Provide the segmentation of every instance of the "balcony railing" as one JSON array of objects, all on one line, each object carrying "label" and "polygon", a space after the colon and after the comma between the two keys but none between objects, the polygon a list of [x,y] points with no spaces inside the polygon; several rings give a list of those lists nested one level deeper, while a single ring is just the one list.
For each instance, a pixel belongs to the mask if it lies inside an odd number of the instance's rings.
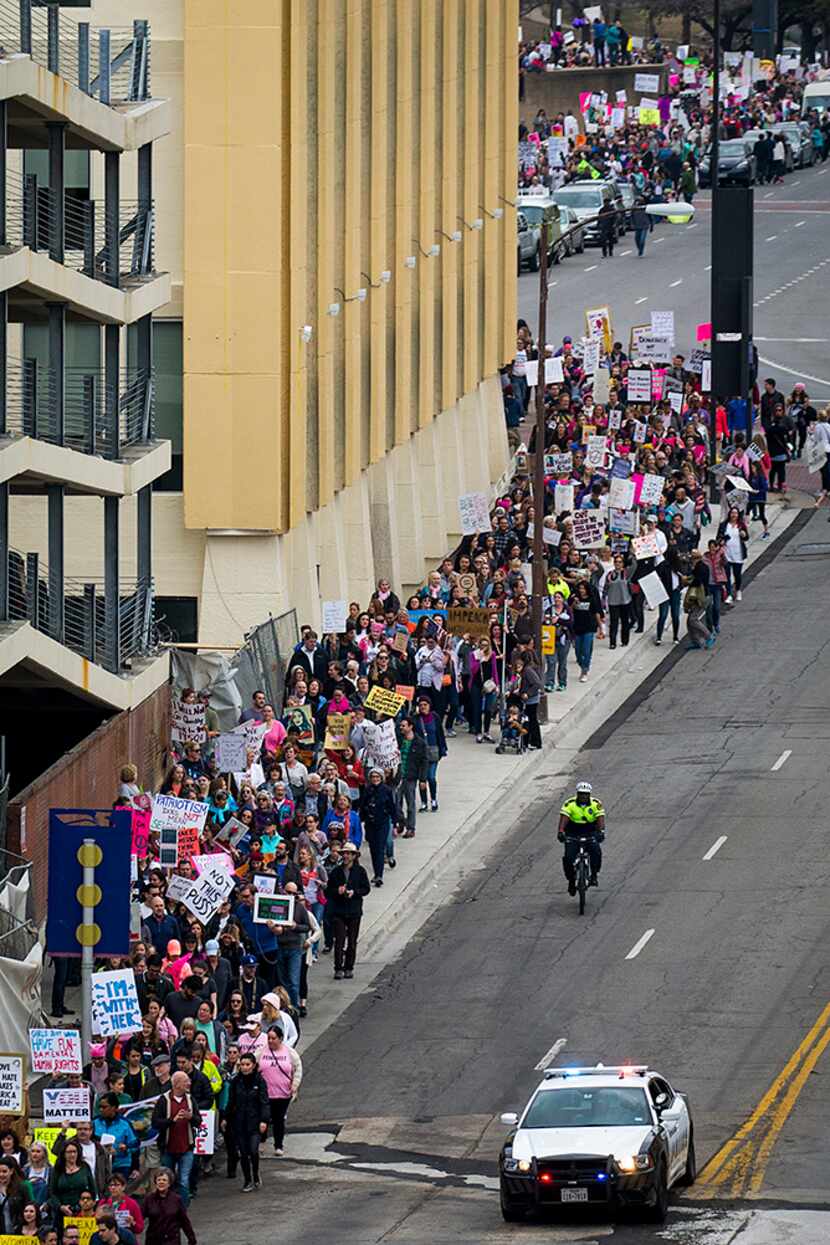
[{"label": "balcony railing", "polygon": [[150,76],[151,45],[149,23],[135,20],[131,28],[91,28],[89,23],[77,22],[43,0],[0,0],[0,42],[8,52],[20,52],[107,104],[151,99]]},{"label": "balcony railing", "polygon": [[26,436],[112,459],[118,458],[122,449],[154,439],[154,375],[141,369],[123,368],[119,371],[117,444],[112,429],[104,369],[65,368],[63,400],[63,426],[55,379],[49,366],[34,359],[11,359],[7,362],[5,435]]},{"label": "balcony railing", "polygon": [[[105,205],[68,190],[64,195],[63,264],[95,279],[118,286],[154,275],[154,252],[155,224],[153,204],[144,207],[139,202],[122,200],[119,204],[117,243],[117,274],[110,273]],[[39,184],[36,174],[22,174],[8,169],[6,193],[6,245],[26,247],[60,256],[56,191]]]},{"label": "balcony railing", "polygon": [[10,548],[9,564],[8,619],[2,621],[29,621],[33,627],[95,663],[116,672],[129,668],[134,659],[150,653],[153,630],[153,582],[144,580],[122,580],[119,585],[117,620],[107,618],[104,579],[65,577],[63,583],[63,611],[52,597],[48,568],[36,553],[24,553]]}]

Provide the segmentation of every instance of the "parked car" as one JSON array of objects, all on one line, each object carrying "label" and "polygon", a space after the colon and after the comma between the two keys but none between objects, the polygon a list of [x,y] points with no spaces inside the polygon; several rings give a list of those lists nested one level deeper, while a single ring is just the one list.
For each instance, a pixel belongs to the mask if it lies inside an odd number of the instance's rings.
[{"label": "parked car", "polygon": [[556,245],[559,241],[562,231],[557,204],[549,191],[545,190],[541,194],[521,193],[517,196],[517,207],[523,214],[530,229],[535,231],[538,245],[543,219],[548,222],[548,264],[558,263],[561,248]]},{"label": "parked car", "polygon": [[812,129],[808,123],[800,121],[781,122],[775,129],[775,133],[781,132],[793,150],[794,166],[802,168],[814,165],[815,161],[815,151],[812,141]]},{"label": "parked car", "polygon": [[523,266],[526,265],[532,271],[536,271],[539,266],[539,231],[531,228],[524,213],[520,211],[517,214],[517,273],[521,273]]},{"label": "parked car", "polygon": [[[719,145],[718,170],[718,184],[740,183],[750,187],[756,183],[757,165],[753,149],[754,145],[745,135],[739,139],[722,140]],[[701,188],[712,186],[711,147],[703,154],[699,168],[699,184]]]},{"label": "parked car", "polygon": [[579,219],[574,209],[566,205],[559,205],[560,219],[563,237],[562,248],[565,255],[583,254],[585,247],[584,231],[579,224]]},{"label": "parked car", "polygon": [[763,133],[772,134],[773,140],[781,132],[784,143],[785,151],[784,173],[792,172],[795,166],[795,159],[792,145],[787,136],[781,129],[780,124],[763,130],[757,128],[746,131],[743,136],[743,141],[749,142],[753,150],[756,143]]}]

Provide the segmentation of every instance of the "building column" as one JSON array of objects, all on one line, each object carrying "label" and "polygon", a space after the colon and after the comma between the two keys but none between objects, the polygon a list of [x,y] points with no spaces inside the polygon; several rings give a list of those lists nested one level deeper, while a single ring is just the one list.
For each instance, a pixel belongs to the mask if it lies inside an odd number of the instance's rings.
[{"label": "building column", "polygon": [[51,637],[61,643],[65,643],[64,570],[64,492],[65,486],[61,484],[49,484],[47,488],[48,520],[48,565],[49,633]]},{"label": "building column", "polygon": [[0,486],[0,622],[9,621],[9,486],[8,482],[3,482]]},{"label": "building column", "polygon": [[58,302],[47,302],[49,317],[49,356],[51,428],[56,445],[64,445],[65,441],[65,322],[66,304]]},{"label": "building column", "polygon": [[153,226],[152,219],[153,197],[152,174],[152,143],[146,143],[138,149],[137,189],[138,193],[138,222],[141,251],[141,272],[151,271],[153,266]]},{"label": "building column", "polygon": [[5,245],[7,240],[7,188],[6,184],[7,176],[6,166],[7,154],[7,99],[0,101],[0,245]]},{"label": "building column", "polygon": [[105,327],[105,402],[106,448],[107,457],[113,460],[119,459],[121,449],[120,438],[119,381],[120,359],[120,325],[108,323]]},{"label": "building column", "polygon": [[51,206],[49,236],[49,255],[55,262],[63,264],[65,255],[65,131],[66,125],[62,122],[51,122],[47,124],[49,159],[49,197]]},{"label": "building column", "polygon": [[116,287],[120,285],[119,260],[120,218],[120,153],[106,151],[105,156],[105,247],[107,283]]},{"label": "building column", "polygon": [[139,490],[137,494],[137,577],[140,583],[149,586],[152,576],[152,486],[148,484]]},{"label": "building column", "polygon": [[104,663],[107,669],[116,673],[120,665],[120,608],[119,585],[119,497],[104,497],[104,586],[105,608]]},{"label": "building column", "polygon": [[136,336],[136,366],[145,386],[143,391],[144,397],[140,439],[145,442],[153,438],[152,403],[152,315],[148,314],[137,321],[135,326]]},{"label": "building column", "polygon": [[6,290],[0,293],[0,435],[4,435],[7,430],[7,370],[8,348],[8,295]]}]

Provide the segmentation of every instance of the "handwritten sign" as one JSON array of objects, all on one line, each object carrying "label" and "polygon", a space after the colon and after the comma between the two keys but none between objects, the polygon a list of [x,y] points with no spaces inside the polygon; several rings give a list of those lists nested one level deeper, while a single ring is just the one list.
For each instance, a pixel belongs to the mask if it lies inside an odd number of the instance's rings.
[{"label": "handwritten sign", "polygon": [[244,736],[235,732],[228,732],[218,736],[215,742],[215,755],[218,768],[223,773],[243,772],[247,763],[247,742]]},{"label": "handwritten sign", "polygon": [[447,629],[457,635],[467,632],[473,637],[489,636],[492,614],[486,608],[459,608],[449,607],[447,613]]},{"label": "handwritten sign", "polygon": [[587,449],[585,459],[586,465],[590,467],[600,468],[604,467],[607,443],[607,436],[592,435],[588,437]]},{"label": "handwritten sign", "polygon": [[635,73],[634,91],[641,93],[656,93],[659,91],[660,81],[659,74]]},{"label": "handwritten sign", "polygon": [[370,690],[364,702],[366,707],[372,711],[394,717],[402,709],[406,702],[405,698],[396,692],[389,690],[378,685],[374,685]]},{"label": "handwritten sign", "polygon": [[379,731],[372,743],[373,763],[379,768],[393,768],[399,763],[400,755],[393,721],[388,719],[379,724]]},{"label": "handwritten sign", "polygon": [[258,757],[262,747],[264,737],[268,730],[267,723],[248,720],[235,727],[231,733],[241,735],[245,740],[247,750],[253,753],[254,757]]},{"label": "handwritten sign", "polygon": [[610,480],[609,497],[609,506],[616,509],[625,510],[631,509],[634,504],[635,486],[632,480],[615,477]]},{"label": "handwritten sign", "polygon": [[0,1058],[0,1114],[19,1115],[23,1114],[23,1093],[25,1058],[24,1054],[8,1053],[1,1053]]},{"label": "handwritten sign", "polygon": [[656,535],[652,532],[632,540],[632,550],[636,558],[640,560],[659,556],[659,547]]},{"label": "handwritten sign", "polygon": [[574,512],[572,517],[574,545],[579,549],[585,549],[599,547],[605,543],[605,521],[602,515],[595,511],[581,510]]},{"label": "handwritten sign", "polygon": [[651,333],[659,337],[666,337],[674,341],[675,337],[675,322],[673,309],[666,311],[653,311],[650,313],[651,325]]},{"label": "handwritten sign", "polygon": [[[35,1127],[33,1135],[34,1141],[43,1145],[47,1152],[49,1158],[50,1164],[54,1164],[56,1157],[54,1150],[54,1145],[62,1130],[59,1126],[50,1126],[48,1127]],[[69,1127],[66,1131],[67,1138],[76,1135],[76,1129]],[[0,1235],[0,1245],[3,1239]]]},{"label": "handwritten sign", "polygon": [[202,922],[208,921],[233,888],[234,876],[216,862],[206,866],[199,874],[196,880],[191,883],[188,891],[181,896],[181,902]]},{"label": "handwritten sign", "polygon": [[87,1086],[43,1089],[43,1120],[47,1124],[69,1120],[76,1122],[90,1120],[90,1093]]},{"label": "handwritten sign", "polygon": [[83,1066],[80,1035],[79,1030],[34,1028],[29,1030],[31,1065],[31,1072],[47,1073],[55,1075],[80,1074]]},{"label": "handwritten sign", "polygon": [[94,1033],[104,1037],[140,1031],[142,1027],[142,1017],[138,999],[134,971],[130,968],[92,973],[92,1027]]},{"label": "handwritten sign", "polygon": [[194,826],[185,826],[179,828],[177,834],[177,851],[179,860],[187,859],[200,853],[199,830]]},{"label": "handwritten sign", "polygon": [[205,705],[200,701],[190,704],[186,704],[174,698],[171,710],[171,740],[176,743],[184,744],[190,742],[203,743],[206,738],[205,715]]},{"label": "handwritten sign", "polygon": [[153,799],[151,819],[149,828],[151,832],[166,829],[178,830],[184,827],[196,827],[198,834],[203,830],[208,813],[208,806],[204,803],[163,794],[156,794]]},{"label": "handwritten sign", "polygon": [[600,361],[600,349],[601,343],[598,338],[593,338],[585,343],[583,350],[583,366],[586,376],[593,375],[599,370]]},{"label": "handwritten sign", "polygon": [[344,750],[348,745],[351,721],[351,714],[330,714],[326,720],[326,734],[324,744],[324,749]]},{"label": "handwritten sign", "polygon": [[554,498],[554,508],[556,513],[571,512],[574,506],[574,488],[573,484],[563,484],[557,483],[555,487]]},{"label": "handwritten sign", "polygon": [[560,477],[568,475],[572,472],[573,466],[573,456],[570,451],[565,453],[552,453],[544,455],[544,469],[546,476],[553,476]]},{"label": "handwritten sign", "polygon": [[151,812],[150,808],[134,808],[131,812],[131,827],[132,831],[131,846],[131,854],[139,859],[145,859],[149,853],[149,843]]},{"label": "handwritten sign", "polygon": [[628,403],[643,403],[650,404],[652,381],[650,369],[638,369],[630,368],[627,377]]},{"label": "handwritten sign", "polygon": [[458,507],[462,534],[474,534],[489,531],[491,527],[490,515],[487,495],[483,492],[475,492],[462,495],[458,498]]},{"label": "handwritten sign", "polygon": [[79,1237],[79,1245],[89,1245],[92,1237],[97,1230],[97,1221],[95,1217],[79,1216],[68,1216],[63,1219],[63,1228],[65,1233],[67,1227],[74,1226],[78,1227]]},{"label": "handwritten sign", "polygon": [[194,1153],[198,1155],[213,1155],[215,1150],[216,1110],[203,1111],[199,1128],[195,1130],[194,1143]]},{"label": "handwritten sign", "polygon": [[321,626],[323,634],[341,634],[345,632],[348,615],[348,603],[344,600],[336,600],[332,601],[321,601]]},{"label": "handwritten sign", "polygon": [[642,479],[639,501],[641,505],[654,506],[659,505],[661,500],[665,483],[663,476],[651,473],[645,473]]}]

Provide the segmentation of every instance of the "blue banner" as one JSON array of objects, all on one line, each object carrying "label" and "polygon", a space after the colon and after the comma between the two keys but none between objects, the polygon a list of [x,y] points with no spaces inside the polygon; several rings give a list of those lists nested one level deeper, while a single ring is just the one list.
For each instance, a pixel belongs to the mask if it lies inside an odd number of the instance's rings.
[{"label": "blue banner", "polygon": [[79,955],[82,948],[77,934],[84,916],[78,892],[83,883],[83,867],[78,853],[86,838],[93,840],[100,852],[100,859],[95,868],[94,882],[100,893],[94,906],[93,921],[101,933],[92,942],[95,956],[123,955],[129,952],[130,914],[130,892],[131,810],[106,810],[51,809],[49,828],[47,951],[54,955]]}]

